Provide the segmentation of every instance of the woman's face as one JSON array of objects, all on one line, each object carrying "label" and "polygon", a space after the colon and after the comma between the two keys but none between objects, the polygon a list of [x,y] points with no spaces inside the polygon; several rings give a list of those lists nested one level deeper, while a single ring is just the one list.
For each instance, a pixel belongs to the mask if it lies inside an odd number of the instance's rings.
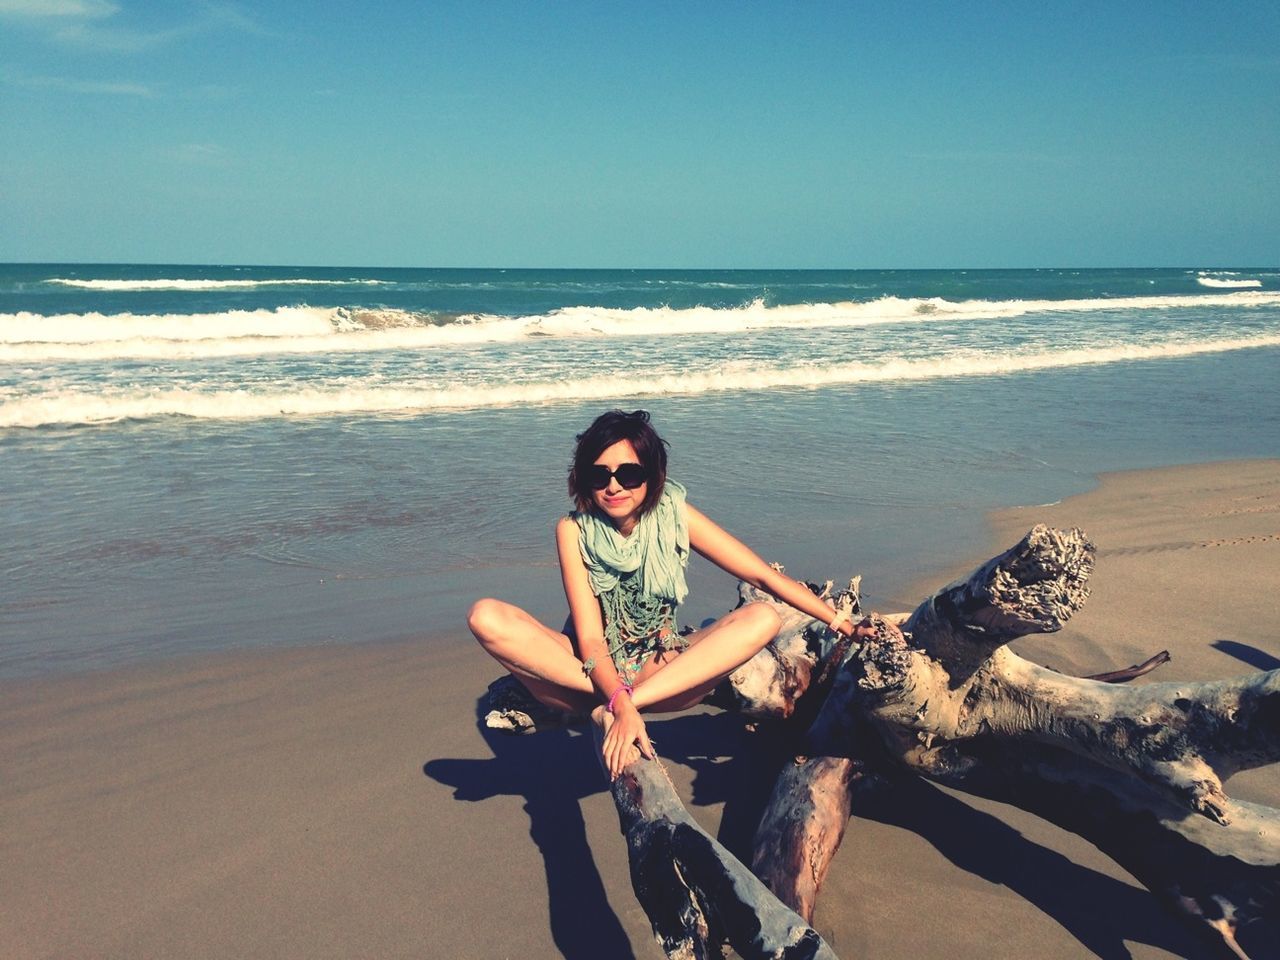
[{"label": "woman's face", "polygon": [[[615,477],[611,477],[607,488],[593,491],[594,501],[598,509],[612,519],[615,525],[624,533],[629,533],[638,517],[639,510],[647,494],[647,482],[631,490],[624,489]],[[621,464],[640,464],[640,460],[630,441],[624,439],[608,447],[593,462],[615,472]]]}]

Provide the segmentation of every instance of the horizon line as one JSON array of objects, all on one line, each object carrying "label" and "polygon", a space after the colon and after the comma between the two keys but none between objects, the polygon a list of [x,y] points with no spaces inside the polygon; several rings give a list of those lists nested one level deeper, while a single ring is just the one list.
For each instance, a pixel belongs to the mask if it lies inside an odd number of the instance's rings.
[{"label": "horizon line", "polygon": [[721,266],[604,266],[446,265],[279,263],[169,261],[65,260],[0,261],[0,267],[66,266],[77,267],[167,267],[303,269],[513,271],[631,272],[757,272],[780,271],[809,272],[906,272],[910,271],[1067,270],[1280,270],[1280,265],[1225,263],[1209,264],[1087,265],[1066,263],[1025,266],[854,266],[761,266],[743,267]]}]

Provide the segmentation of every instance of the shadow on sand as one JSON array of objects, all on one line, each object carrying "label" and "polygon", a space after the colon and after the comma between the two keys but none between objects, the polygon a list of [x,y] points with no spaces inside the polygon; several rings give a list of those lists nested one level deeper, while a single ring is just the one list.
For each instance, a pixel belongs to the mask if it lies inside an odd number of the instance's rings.
[{"label": "shadow on sand", "polygon": [[1268,671],[1280,668],[1280,659],[1254,646],[1230,640],[1221,639],[1213,642],[1212,647],[1262,671]]},{"label": "shadow on sand", "polygon": [[[1210,940],[1170,913],[1148,891],[1076,863],[1056,851],[1028,839],[1020,831],[920,778],[904,778],[860,796],[854,807],[857,816],[909,830],[929,842],[954,865],[989,882],[1009,888],[1059,924],[1093,954],[1105,960],[1127,960],[1132,956],[1124,941],[1149,944],[1190,960],[1221,960],[1228,955],[1220,941]],[[851,825],[844,844],[856,843],[856,819]]]},{"label": "shadow on sand", "polygon": [[[905,778],[859,794],[843,846],[857,848],[858,816],[908,830],[924,838],[955,866],[1015,892],[1062,926],[1088,951],[1104,960],[1129,960],[1125,940],[1152,945],[1189,960],[1219,960],[1225,949],[1167,912],[1148,892],[1078,864],[1022,835],[1019,831],[922,780]],[[635,957],[628,936],[609,905],[588,841],[579,801],[606,788],[604,777],[582,728],[550,731],[520,738],[482,729],[494,756],[489,760],[438,759],[424,765],[425,775],[454,788],[456,799],[474,802],[500,795],[523,796],[530,819],[530,835],[543,857],[548,885],[553,939],[566,958]],[[740,716],[726,713],[697,713],[649,721],[650,732],[664,760],[693,770],[689,809],[724,804],[717,839],[739,858],[749,863],[752,837],[780,766],[790,755],[775,726],[764,724],[751,733]]]},{"label": "shadow on sand", "polygon": [[[561,729],[525,736],[512,736],[487,729],[481,722],[480,729],[494,756],[489,759],[435,759],[423,765],[425,775],[454,789],[455,800],[477,802],[504,795],[523,797],[530,824],[530,836],[542,856],[547,880],[551,931],[555,944],[567,960],[595,960],[601,956],[635,960],[630,940],[607,900],[604,886],[590,849],[579,801],[606,788],[606,782],[582,727]],[[477,720],[488,710],[485,696],[477,702]]]}]

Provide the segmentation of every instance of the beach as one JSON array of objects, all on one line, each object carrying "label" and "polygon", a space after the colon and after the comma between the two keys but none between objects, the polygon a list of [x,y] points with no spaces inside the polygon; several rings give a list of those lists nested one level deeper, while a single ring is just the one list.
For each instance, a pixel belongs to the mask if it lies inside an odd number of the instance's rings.
[{"label": "beach", "polygon": [[[615,813],[583,730],[570,729],[517,738],[488,734],[476,725],[479,698],[498,671],[460,630],[391,642],[220,651],[101,670],[9,679],[0,684],[0,803],[6,823],[0,854],[0,953],[12,958],[277,957],[657,957],[646,919],[633,898]],[[1035,522],[1083,526],[1099,546],[1092,598],[1060,634],[1018,641],[1021,655],[1071,673],[1093,673],[1129,665],[1167,648],[1174,660],[1142,682],[1227,677],[1280,665],[1280,460],[1251,460],[1106,474],[1095,489],[1049,505],[998,510],[964,561],[917,559],[919,582],[894,593],[918,598],[1011,543]],[[1016,810],[922,785],[904,795],[874,797],[856,813],[820,898],[815,924],[841,956],[974,958],[1001,955],[1125,957],[1211,956],[1140,887],[1087,844]],[[703,826],[741,853],[767,786],[768,732],[750,733],[736,717],[703,711],[651,721],[650,730],[683,798]],[[1280,770],[1243,773],[1226,784],[1231,795],[1280,807]],[[733,605],[730,591],[707,604]]]},{"label": "beach", "polygon": [[[915,640],[939,662],[926,698],[897,697],[919,674],[888,620],[837,681],[885,691],[873,728],[905,730],[899,758],[954,763],[948,783],[1060,811],[1153,886],[1224,920],[1280,910],[1280,834],[1243,804],[1217,804],[1217,774],[1179,756],[1181,721],[1254,729],[1248,703],[1211,710],[1170,688],[1155,709],[1138,693],[1111,726],[1082,693],[1055,715],[1019,697],[1022,677],[1116,672],[1168,648],[1174,658],[1137,686],[1280,668],[1280,200],[1274,86],[1280,5],[1215,5],[1212,19],[1159,5],[900,8],[890,4],[388,4],[296,6],[222,1],[0,0],[0,643],[0,960],[657,959],[650,921],[636,901],[617,809],[584,720],[521,738],[486,728],[490,684],[520,692],[498,662],[567,682],[484,629],[492,597],[557,630],[591,606],[577,568],[561,570],[562,526],[583,501],[577,449],[606,414],[649,421],[667,458],[638,445],[654,503],[658,478],[688,492],[691,549],[651,553],[622,497],[596,497],[643,564],[602,606],[608,635],[649,645],[713,625],[740,601],[740,576],[778,587],[755,556],[828,598],[856,588],[862,611],[903,615],[1044,523],[1084,526],[1097,544],[1094,597],[1059,635],[1018,638],[1008,676],[940,650],[948,641],[915,620]],[[992,957],[1229,960],[1088,843],[1015,809],[886,772],[860,778],[853,820],[810,920],[844,960],[987,960]],[[645,728],[690,813],[730,852],[747,860],[779,770],[831,770],[828,741],[703,705]],[[666,679],[699,690],[764,641],[753,608]],[[1131,751],[1145,781],[1104,813],[1080,800]],[[928,609],[987,636],[1009,622],[958,589]],[[1061,553],[1069,603],[1093,554],[1076,533],[1028,541]],[[1259,769],[1230,778],[1228,793],[1280,808],[1280,772]],[[1039,741],[1016,755],[1001,741],[934,750],[940,739],[1012,728]],[[1205,815],[1186,824],[1149,819],[1165,788]],[[1039,553],[998,583],[1046,595]],[[595,450],[595,464],[621,483],[635,465]],[[997,764],[1029,792],[977,780]],[[1062,758],[1060,734],[1089,758]]]},{"label": "beach", "polygon": [[[516,740],[478,730],[477,704],[497,670],[465,635],[466,609],[479,596],[500,596],[555,624],[565,616],[550,530],[568,507],[564,477],[575,434],[608,407],[649,410],[694,505],[792,575],[813,581],[861,574],[869,607],[896,612],[1015,541],[1035,520],[1084,525],[1099,542],[1097,596],[1062,635],[1019,644],[1027,657],[1080,673],[1100,672],[1174,650],[1156,678],[1231,675],[1274,655],[1273,565],[1274,460],[1280,448],[1280,271],[1273,268],[766,271],[433,269],[184,265],[5,264],[0,266],[0,525],[6,591],[0,598],[0,807],[4,812],[0,954],[18,957],[653,957],[648,922],[634,901],[615,815],[584,732],[574,728]],[[993,940],[1039,956],[1181,955],[1186,932],[1091,848],[1031,819],[922,785],[913,795],[867,799],[832,870],[815,922],[842,956],[989,955]],[[734,851],[745,853],[779,758],[768,729],[749,735],[738,718],[707,712],[653,721],[653,735],[693,813]],[[695,559],[680,622],[694,626],[735,604],[733,580]],[[1252,772],[1229,785],[1265,794],[1268,775]]]}]

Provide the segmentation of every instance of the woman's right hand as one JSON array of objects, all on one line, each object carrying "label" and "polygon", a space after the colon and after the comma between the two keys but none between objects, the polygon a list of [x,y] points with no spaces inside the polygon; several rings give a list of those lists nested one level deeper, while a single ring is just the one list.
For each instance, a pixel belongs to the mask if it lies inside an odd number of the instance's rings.
[{"label": "woman's right hand", "polygon": [[654,758],[653,748],[649,739],[643,717],[625,693],[615,698],[612,722],[608,727],[603,740],[602,756],[611,781],[617,778],[624,768],[637,758],[636,752],[648,759]]},{"label": "woman's right hand", "polygon": [[871,616],[867,616],[858,622],[846,621],[841,624],[840,633],[858,640],[866,640],[875,639],[877,635],[877,629]]}]

